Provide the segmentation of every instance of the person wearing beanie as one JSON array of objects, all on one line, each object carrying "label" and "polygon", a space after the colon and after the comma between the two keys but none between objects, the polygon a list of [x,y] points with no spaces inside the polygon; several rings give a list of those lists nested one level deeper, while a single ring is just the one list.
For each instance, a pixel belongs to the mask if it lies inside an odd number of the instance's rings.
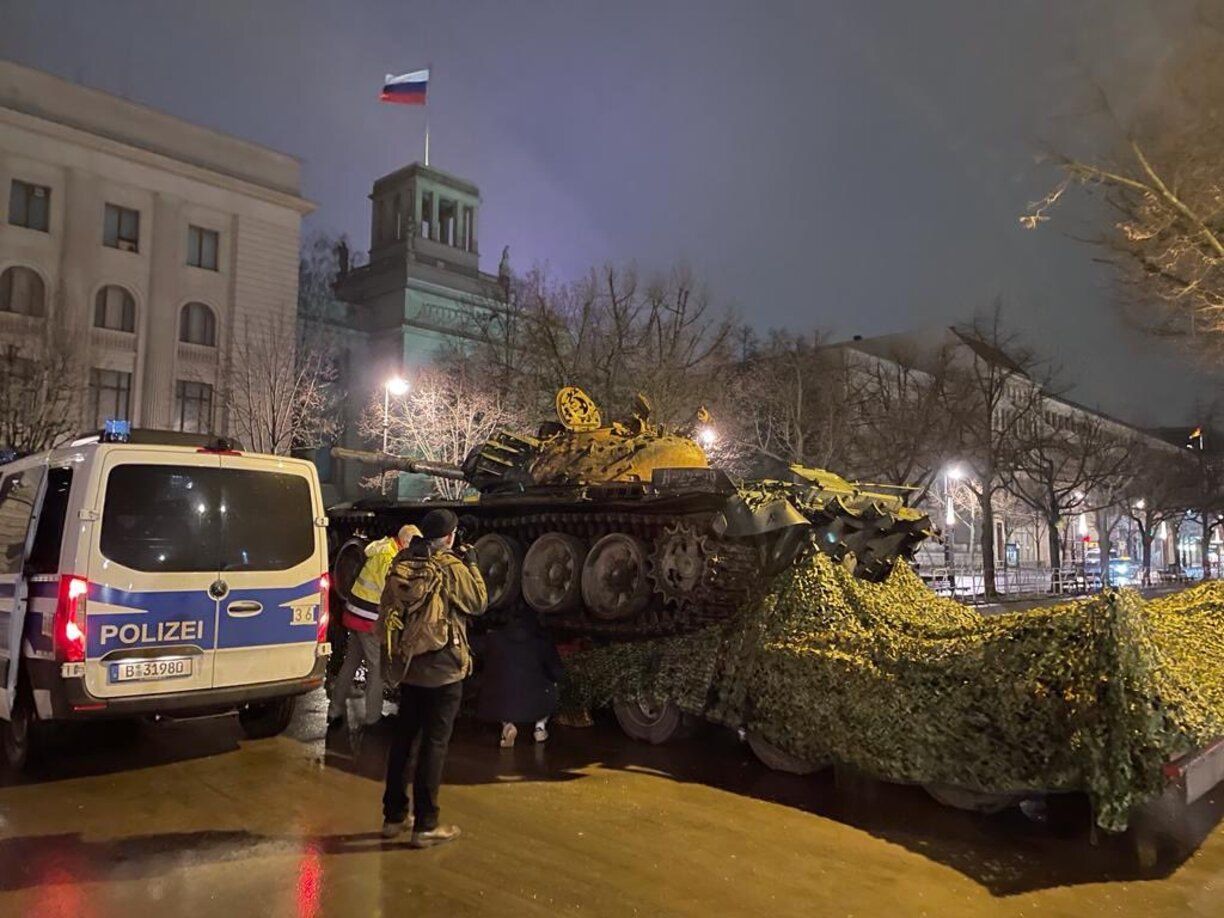
[{"label": "person wearing beanie", "polygon": [[431,593],[430,601],[443,603],[446,626],[445,644],[438,649],[412,656],[400,690],[399,714],[388,758],[383,805],[383,838],[393,838],[403,832],[408,820],[407,772],[411,747],[419,735],[419,749],[412,775],[412,847],[423,848],[445,843],[459,836],[458,826],[439,824],[438,798],[449,741],[461,701],[463,680],[471,673],[472,662],[467,633],[467,618],[484,613],[487,605],[487,589],[479,569],[474,547],[454,545],[459,520],[451,510],[441,508],[430,511],[419,523],[422,537],[411,544],[406,553],[417,560],[416,569],[428,567],[437,574],[436,600]]},{"label": "person wearing beanie", "polygon": [[378,639],[374,632],[378,617],[379,603],[392,560],[403,549],[421,535],[421,530],[415,525],[404,525],[395,535],[376,540],[365,547],[365,560],[344,604],[341,622],[347,634],[343,662],[332,686],[327,715],[328,729],[338,728],[346,713],[346,704],[359,666],[364,662],[366,667],[364,725],[371,726],[381,720],[383,683]]}]

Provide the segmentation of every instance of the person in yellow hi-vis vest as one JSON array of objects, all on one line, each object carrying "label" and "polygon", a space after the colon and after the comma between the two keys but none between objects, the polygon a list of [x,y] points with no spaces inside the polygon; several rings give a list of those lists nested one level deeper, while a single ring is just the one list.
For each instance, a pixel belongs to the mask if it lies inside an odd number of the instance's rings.
[{"label": "person in yellow hi-vis vest", "polygon": [[394,537],[386,537],[370,543],[365,550],[366,559],[351,589],[343,611],[342,622],[347,631],[345,656],[332,688],[327,717],[329,729],[337,727],[344,719],[346,704],[358,667],[364,659],[366,670],[364,724],[370,727],[381,719],[383,685],[378,637],[375,633],[380,600],[391,563],[395,556],[422,534],[415,525],[404,525]]}]

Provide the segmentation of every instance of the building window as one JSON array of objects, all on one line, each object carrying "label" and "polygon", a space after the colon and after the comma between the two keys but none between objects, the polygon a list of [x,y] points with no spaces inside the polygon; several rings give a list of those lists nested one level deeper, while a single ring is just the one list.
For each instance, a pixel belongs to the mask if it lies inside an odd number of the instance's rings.
[{"label": "building window", "polygon": [[392,210],[392,215],[393,237],[395,241],[402,241],[404,234],[402,207],[402,198],[398,193],[393,197]]},{"label": "building window", "polygon": [[464,238],[463,247],[467,252],[475,252],[474,221],[474,209],[470,206],[463,207],[463,226]]},{"label": "building window", "polygon": [[189,225],[187,265],[193,266],[215,271],[218,269],[218,245],[219,237],[218,232]]},{"label": "building window", "polygon": [[139,226],[140,215],[138,211],[111,204],[105,204],[103,245],[129,252],[138,252]]},{"label": "building window", "polygon": [[131,373],[93,368],[90,374],[90,409],[93,426],[101,428],[108,419],[129,419]]},{"label": "building window", "polygon": [[94,327],[127,332],[135,332],[135,305],[133,296],[124,288],[114,285],[107,285],[99,290],[96,297],[94,323]]},{"label": "building window", "polygon": [[191,302],[184,306],[181,314],[180,325],[180,342],[216,347],[216,320],[212,309],[203,303]]},{"label": "building window", "polygon": [[206,433],[211,432],[212,416],[213,387],[205,383],[180,380],[176,383],[175,406],[175,429],[180,431]]},{"label": "building window", "polygon": [[0,273],[0,312],[9,312],[31,316],[45,316],[45,286],[41,277],[32,269],[21,266],[13,266]]},{"label": "building window", "polygon": [[439,203],[439,225],[441,240],[444,244],[451,246],[457,245],[457,229],[456,225],[457,215],[457,204],[453,201],[442,199]]},{"label": "building window", "polygon": [[434,214],[433,197],[432,193],[427,192],[422,194],[421,215],[421,224],[420,233],[423,238],[436,239],[436,224],[434,218]]},{"label": "building window", "polygon": [[9,224],[45,232],[49,232],[49,206],[51,190],[48,186],[35,185],[14,179],[11,183],[9,207]]}]

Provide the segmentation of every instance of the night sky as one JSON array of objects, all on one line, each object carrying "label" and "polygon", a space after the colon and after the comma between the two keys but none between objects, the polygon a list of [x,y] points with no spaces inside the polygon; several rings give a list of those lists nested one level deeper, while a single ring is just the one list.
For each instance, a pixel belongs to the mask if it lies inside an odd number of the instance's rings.
[{"label": "night sky", "polygon": [[1094,101],[1093,85],[1103,87],[1121,113],[1151,92],[1159,69],[1191,26],[1192,0],[963,0],[820,3],[623,0],[609,2],[283,0],[184,2],[0,0],[0,55],[291,153],[304,161],[304,195],[319,204],[307,227],[347,232],[359,250],[368,246],[368,192],[374,178],[421,156],[424,111],[377,102],[383,74],[433,65],[429,102],[433,165],[477,182],[484,196],[481,230],[483,267],[494,271],[503,244],[517,269],[543,263],[563,277],[608,260],[653,269],[684,259],[707,278],[716,299],[759,327],[822,328],[840,337],[879,334],[965,319],[1001,297],[1009,320],[1064,367],[1074,397],[1140,423],[1184,423],[1217,390],[1180,355],[1128,328],[1118,319],[1112,276],[1072,234],[1090,233],[1092,208],[1081,196],[1038,232],[1022,230],[1017,217],[1058,178],[1037,156],[1047,146],[1089,154],[1109,149],[1111,126]]}]

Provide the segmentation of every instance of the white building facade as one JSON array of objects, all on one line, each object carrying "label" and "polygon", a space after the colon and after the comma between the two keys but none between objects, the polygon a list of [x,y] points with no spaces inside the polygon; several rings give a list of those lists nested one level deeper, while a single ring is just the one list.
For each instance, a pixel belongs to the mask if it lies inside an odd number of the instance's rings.
[{"label": "white building facade", "polygon": [[234,342],[264,329],[293,326],[296,308],[301,219],[313,206],[300,196],[300,164],[290,156],[189,123],[117,97],[0,60],[0,346],[18,351],[54,339],[80,351],[81,429],[97,429],[106,418],[125,418],[138,427],[228,433],[224,399]]}]

